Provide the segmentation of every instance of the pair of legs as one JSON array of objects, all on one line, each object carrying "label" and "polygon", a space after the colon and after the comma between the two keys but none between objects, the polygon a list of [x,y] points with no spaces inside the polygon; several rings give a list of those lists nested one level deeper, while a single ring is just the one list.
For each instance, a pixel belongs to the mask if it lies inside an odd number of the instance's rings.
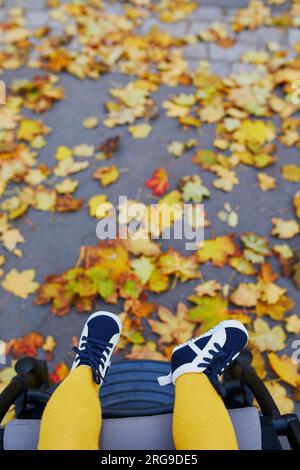
[{"label": "pair of legs", "polygon": [[[94,383],[91,368],[80,366],[73,371],[69,375],[56,390],[47,405],[42,420],[39,444],[39,450],[56,450],[60,449],[75,450],[99,450],[99,439],[102,421],[101,410],[101,404],[99,400],[99,386]],[[176,380],[175,391],[175,402],[173,422],[173,433],[175,446],[177,450],[216,449],[226,449],[233,450],[238,448],[234,430],[229,416],[221,398],[205,374],[191,374],[183,375]]]},{"label": "pair of legs", "polygon": [[[232,351],[225,357],[221,345],[226,348],[226,335],[224,326],[215,333],[208,333],[176,348],[173,353],[171,379],[175,386],[175,401],[173,421],[173,436],[176,449],[183,450],[238,449],[235,433],[228,413],[222,399],[211,382],[212,372],[221,372],[232,358]],[[101,405],[99,398],[99,388],[102,382],[110,362],[110,356],[118,338],[118,334],[114,334],[114,341],[110,341],[111,333],[107,334],[106,343],[102,339],[97,341],[95,330],[92,340],[92,346],[89,345],[89,334],[87,326],[85,326],[75,362],[75,366],[69,375],[56,390],[49,401],[43,414],[38,449],[43,450],[95,450],[99,449],[99,438],[101,431],[102,420]],[[216,340],[219,344],[214,353],[212,348],[216,345]],[[227,334],[227,350],[229,343],[229,334]],[[106,344],[113,344],[110,351]],[[104,319],[99,317],[99,321],[103,323]]]}]

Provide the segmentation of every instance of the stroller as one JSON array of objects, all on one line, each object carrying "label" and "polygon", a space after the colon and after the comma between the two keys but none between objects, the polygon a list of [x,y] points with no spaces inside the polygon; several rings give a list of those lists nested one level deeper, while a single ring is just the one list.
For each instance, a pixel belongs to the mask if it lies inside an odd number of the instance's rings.
[{"label": "stroller", "polygon": [[[100,442],[100,448],[104,450],[174,450],[172,435],[172,417],[174,401],[174,387],[170,385],[163,387],[158,386],[157,376],[169,374],[170,365],[166,362],[149,360],[127,360],[113,363],[107,375],[106,381],[100,389],[100,394],[103,413],[103,421]],[[239,450],[281,450],[286,447],[296,450],[300,450],[300,423],[298,417],[294,414],[281,415],[272,397],[251,365],[251,353],[245,349],[226,371],[223,382],[225,393],[224,401],[230,415],[238,441]],[[41,416],[44,408],[55,388],[49,388],[49,376],[46,362],[28,357],[17,360],[15,367],[17,374],[0,395],[0,424],[11,405],[15,404],[17,418],[9,422],[5,427],[0,428],[0,450],[33,450],[37,448]],[[260,408],[260,412],[253,405],[254,397]]]}]

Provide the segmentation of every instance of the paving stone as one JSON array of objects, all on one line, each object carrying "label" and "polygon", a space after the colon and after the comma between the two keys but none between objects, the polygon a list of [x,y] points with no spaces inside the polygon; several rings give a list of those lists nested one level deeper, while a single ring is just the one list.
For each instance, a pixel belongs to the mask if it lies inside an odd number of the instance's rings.
[{"label": "paving stone", "polygon": [[262,27],[253,31],[247,30],[243,31],[238,34],[238,41],[243,43],[252,44],[267,44],[268,42],[275,41],[281,44],[285,43],[286,37],[286,30],[282,29],[270,27]]},{"label": "paving stone", "polygon": [[222,7],[216,7],[212,6],[210,7],[205,6],[201,6],[197,8],[197,10],[192,13],[190,18],[193,19],[198,19],[202,21],[219,21],[221,20],[223,15],[223,11]]},{"label": "paving stone", "polygon": [[214,43],[210,43],[209,46],[209,58],[212,60],[231,62],[238,61],[243,53],[248,50],[249,50],[249,45],[237,43],[232,46],[233,47],[228,48],[224,48],[220,47]]},{"label": "paving stone", "polygon": [[209,28],[212,23],[211,21],[191,21],[188,28],[188,34],[191,35],[195,35],[199,33],[199,32],[208,28]]},{"label": "paving stone", "polygon": [[236,8],[227,7],[223,8],[223,14],[222,16],[224,21],[231,23],[232,20],[236,13],[237,9],[237,8]]},{"label": "paving stone", "polygon": [[37,28],[49,23],[49,16],[47,11],[46,10],[44,11],[39,11],[33,12],[35,11],[26,12],[26,26],[30,28]]},{"label": "paving stone", "polygon": [[197,67],[199,63],[199,60],[195,59],[189,59],[188,57],[187,61],[188,63],[188,67],[189,71],[194,71]]},{"label": "paving stone", "polygon": [[32,10],[38,10],[45,9],[47,5],[46,1],[44,0],[4,0],[4,5],[9,8],[11,7],[18,6],[24,7],[25,9]]},{"label": "paving stone", "polygon": [[105,10],[106,12],[118,15],[124,15],[124,12],[123,7],[121,3],[114,3],[112,4],[105,2]]},{"label": "paving stone", "polygon": [[246,64],[237,62],[237,63],[232,64],[230,71],[231,73],[236,74],[244,72],[249,73],[250,73],[257,70],[256,66],[253,64]]},{"label": "paving stone", "polygon": [[228,62],[222,61],[211,61],[210,64],[211,69],[212,73],[223,77],[228,75],[230,71],[231,66]]},{"label": "paving stone", "polygon": [[198,59],[207,59],[208,55],[208,45],[204,43],[198,42],[197,43],[186,46],[184,50],[185,56],[185,57],[189,58]]},{"label": "paving stone", "polygon": [[163,31],[167,32],[174,37],[183,37],[187,34],[188,30],[188,22],[186,21],[182,21],[175,23],[171,23],[171,24],[159,22],[157,19],[153,18],[148,18],[150,19],[146,19],[142,26],[138,29],[141,34],[145,34],[149,32],[153,26],[159,27],[158,28]]},{"label": "paving stone", "polygon": [[290,28],[288,31],[288,44],[291,46],[293,46],[293,44],[299,41],[300,41],[300,28]]},{"label": "paving stone", "polygon": [[7,13],[4,9],[0,9],[0,23],[5,22],[7,17]]},{"label": "paving stone", "polygon": [[24,9],[25,8],[31,10],[41,10],[46,8],[47,6],[47,2],[44,0],[23,0]]}]

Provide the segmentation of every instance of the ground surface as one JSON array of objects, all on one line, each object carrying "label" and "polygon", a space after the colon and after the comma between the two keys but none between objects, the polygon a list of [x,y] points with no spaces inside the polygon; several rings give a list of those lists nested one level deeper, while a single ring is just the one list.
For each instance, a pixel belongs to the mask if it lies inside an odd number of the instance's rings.
[{"label": "ground surface", "polygon": [[[166,151],[166,145],[173,140],[180,139],[177,121],[166,117],[163,111],[155,121],[153,132],[147,140],[133,141],[126,128],[108,129],[101,125],[96,130],[87,130],[82,127],[82,120],[88,116],[98,116],[101,121],[105,116],[103,104],[109,98],[108,91],[114,83],[125,84],[130,78],[117,73],[109,73],[97,81],[87,80],[81,81],[66,74],[61,75],[61,82],[68,93],[66,99],[57,103],[43,119],[54,131],[47,139],[48,144],[41,152],[40,161],[54,166],[53,155],[58,145],[73,146],[84,142],[97,145],[108,137],[118,134],[123,136],[117,162],[120,168],[129,168],[129,172],[124,172],[118,182],[105,190],[113,204],[121,194],[135,199],[139,190],[155,168],[164,167],[168,170],[172,190],[183,175],[195,174],[195,166],[191,164],[191,152],[179,159],[174,159]],[[88,216],[86,207],[78,212],[64,215],[32,211],[29,215],[32,226],[21,218],[16,224],[22,231],[26,240],[23,258],[17,261],[17,269],[36,268],[37,279],[40,283],[47,274],[63,272],[75,264],[81,245],[96,244],[96,221]],[[214,196],[204,204],[212,225],[206,232],[206,238],[215,233],[229,233],[233,231],[217,218],[217,212],[223,208],[224,202],[229,202],[239,215],[239,223],[236,232],[254,231],[259,235],[267,235],[271,229],[271,217],[279,213],[281,208],[285,208],[284,215],[292,215],[291,199],[295,191],[295,186],[280,179],[280,164],[269,168],[268,174],[278,177],[278,190],[264,193],[257,189],[256,175],[253,169],[244,167],[239,170],[240,184],[229,194],[214,190]],[[32,296],[23,301],[1,289],[0,316],[0,337],[5,340],[22,335],[30,331],[38,331],[55,337],[57,344],[53,363],[63,360],[71,364],[71,337],[79,333],[85,317],[74,311],[62,318],[53,317],[48,307],[33,306]],[[248,67],[240,63],[240,54],[250,48],[262,48],[264,42],[275,41],[286,48],[300,38],[299,30],[293,29],[282,31],[276,28],[260,28],[254,32],[241,32],[235,47],[223,49],[214,44],[198,44],[186,47],[186,56],[193,68],[199,59],[208,59],[214,72],[223,75]],[[192,34],[216,20],[229,21],[235,9],[245,5],[244,1],[215,1],[201,1],[201,7],[190,18],[175,24],[160,24],[161,28],[177,36]],[[43,0],[25,0],[21,2],[6,0],[0,11],[0,21],[6,18],[6,8],[21,4],[26,8],[28,25],[33,27],[48,24],[48,11]],[[192,292],[195,281],[184,284],[178,283],[177,288],[155,298],[162,304],[174,310],[178,302]],[[81,182],[76,196],[88,200],[91,195],[100,192],[98,182],[90,178],[92,169],[75,176]],[[193,129],[187,136],[199,138],[201,148],[209,148],[212,144],[213,133],[211,126],[203,126],[199,133]],[[278,144],[279,163],[299,163],[299,151],[295,148],[287,149]],[[202,272],[225,283],[230,271],[214,269],[210,266],[204,266]],[[14,72],[5,72],[2,77],[8,84],[13,78],[34,76],[37,71],[22,69]],[[179,87],[171,89],[164,86],[153,96],[159,104],[172,93],[177,94]],[[289,293],[299,306],[300,295],[291,281],[282,280],[281,285],[288,288]],[[158,20],[150,17],[142,27],[145,32]],[[122,7],[118,3],[111,5],[107,3],[107,7],[113,11],[122,13]],[[7,259],[6,270],[16,266],[16,261],[11,257]],[[207,173],[202,176],[206,184],[211,188],[212,176]],[[170,241],[172,245],[183,250],[183,243]],[[104,303],[99,301],[97,307],[104,308]],[[297,240],[293,239],[290,246],[296,246]],[[164,241],[162,246],[167,246],[170,242]],[[148,192],[144,188],[142,197]],[[149,336],[153,336],[146,326]],[[111,310],[119,311],[117,306]],[[292,353],[288,346],[287,353]]]}]

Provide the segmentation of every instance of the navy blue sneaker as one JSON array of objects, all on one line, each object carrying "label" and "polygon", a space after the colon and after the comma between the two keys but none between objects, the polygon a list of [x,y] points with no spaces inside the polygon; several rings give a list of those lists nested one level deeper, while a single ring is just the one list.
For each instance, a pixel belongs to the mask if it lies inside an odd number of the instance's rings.
[{"label": "navy blue sneaker", "polygon": [[180,376],[186,373],[205,373],[212,383],[219,389],[219,382],[218,377],[222,374],[224,370],[239,354],[242,349],[246,346],[248,339],[248,334],[243,324],[238,321],[231,320],[221,322],[203,335],[194,338],[178,346],[173,350],[171,362],[172,372],[167,376],[157,378],[160,385],[175,384],[176,379]]},{"label": "navy blue sneaker", "polygon": [[104,311],[100,311],[92,314],[85,323],[80,339],[78,347],[73,349],[76,355],[72,368],[72,370],[80,365],[83,365],[91,367],[94,381],[98,384],[102,384],[104,380],[107,371],[111,363],[110,361],[113,352],[118,342],[122,329],[122,325],[118,316],[112,313]]}]

